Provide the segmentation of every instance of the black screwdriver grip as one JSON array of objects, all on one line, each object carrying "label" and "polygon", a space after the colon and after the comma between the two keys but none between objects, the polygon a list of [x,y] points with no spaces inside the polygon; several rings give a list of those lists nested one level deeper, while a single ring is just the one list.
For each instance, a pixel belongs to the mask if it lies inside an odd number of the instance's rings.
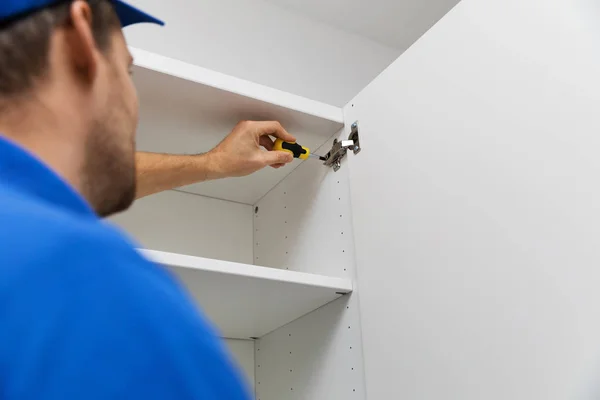
[{"label": "black screwdriver grip", "polygon": [[290,151],[292,153],[294,158],[300,158],[301,155],[306,154],[306,150],[300,145],[296,143],[284,142],[281,145],[283,149]]}]

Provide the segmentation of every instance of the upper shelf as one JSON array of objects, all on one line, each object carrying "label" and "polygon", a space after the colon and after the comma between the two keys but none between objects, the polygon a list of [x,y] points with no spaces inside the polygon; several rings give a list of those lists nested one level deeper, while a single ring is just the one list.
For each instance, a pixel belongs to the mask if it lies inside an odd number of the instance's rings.
[{"label": "upper shelf", "polygon": [[329,105],[241,79],[230,76],[167,57],[136,48],[130,47],[130,51],[134,58],[135,66],[159,73],[182,79],[195,84],[195,88],[189,90],[206,90],[209,94],[214,94],[211,89],[216,89],[222,94],[224,102],[222,104],[231,108],[236,108],[239,103],[243,103],[247,100],[253,102],[252,107],[271,109],[275,114],[283,109],[295,114],[298,121],[309,126],[317,126],[338,128],[342,126],[344,122],[341,108]]},{"label": "upper shelf", "polygon": [[149,250],[140,250],[143,255],[155,262],[170,267],[186,286],[208,317],[217,327],[224,337],[244,339],[260,337],[328,303],[344,294],[352,291],[351,280],[230,262]]},{"label": "upper shelf", "polygon": [[[138,149],[148,151],[191,154],[207,152],[229,133],[236,123],[242,120],[279,120],[287,130],[295,135],[300,143],[314,149],[323,145],[344,126],[342,109],[193,65],[135,48],[130,48],[135,63],[134,80],[140,97],[140,125],[138,139]],[[249,177],[217,181],[184,187],[184,191],[250,204],[254,204],[289,173],[295,167],[292,165],[278,170],[266,169]]]}]

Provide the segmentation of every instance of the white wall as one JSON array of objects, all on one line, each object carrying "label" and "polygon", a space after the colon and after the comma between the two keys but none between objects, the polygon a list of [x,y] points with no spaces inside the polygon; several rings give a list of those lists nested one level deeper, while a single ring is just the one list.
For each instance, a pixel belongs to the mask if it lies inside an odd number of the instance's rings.
[{"label": "white wall", "polygon": [[365,86],[382,70],[397,57],[398,51],[353,34],[334,29],[261,0],[133,0],[133,4],[166,21],[167,25],[163,28],[145,24],[125,28],[127,39],[130,45],[224,73],[334,105],[342,106]]},{"label": "white wall", "polygon": [[368,399],[455,400],[588,400],[600,398],[600,13],[586,0],[464,0],[345,108],[348,120],[359,119],[362,153],[349,159],[358,275],[357,290],[360,306]]}]

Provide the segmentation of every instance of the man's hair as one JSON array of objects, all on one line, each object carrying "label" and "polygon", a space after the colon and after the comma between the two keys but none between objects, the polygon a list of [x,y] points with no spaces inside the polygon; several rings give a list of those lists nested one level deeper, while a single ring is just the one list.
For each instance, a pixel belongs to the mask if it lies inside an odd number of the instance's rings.
[{"label": "man's hair", "polygon": [[[70,23],[69,12],[73,0],[62,1],[23,17],[0,25],[0,102],[25,93],[32,89],[35,83],[45,75],[49,66],[50,39],[55,29]],[[121,26],[110,0],[88,0],[92,13],[92,29],[94,38],[98,47],[104,52],[110,48],[112,30]]]}]

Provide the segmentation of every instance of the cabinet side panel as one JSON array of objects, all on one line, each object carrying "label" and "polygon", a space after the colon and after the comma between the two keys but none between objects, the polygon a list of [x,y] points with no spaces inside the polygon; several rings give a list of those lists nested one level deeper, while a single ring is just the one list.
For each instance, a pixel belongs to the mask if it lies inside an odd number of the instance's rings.
[{"label": "cabinet side panel", "polygon": [[367,392],[369,400],[389,399],[412,400],[587,400],[600,398],[600,134],[600,10],[586,0],[464,0],[345,108],[348,120],[358,119],[362,152],[349,161]]},{"label": "cabinet side panel", "polygon": [[[348,172],[345,165],[337,172],[315,159],[307,159],[256,204],[254,219],[254,263],[258,265],[326,275],[344,277],[353,276],[354,266],[354,247],[349,197]],[[330,149],[333,137],[325,145],[318,149],[311,149],[315,154],[325,154]]]},{"label": "cabinet side panel", "polygon": [[145,247],[149,249],[251,264],[252,260],[252,206],[173,191],[166,191],[137,200],[130,210],[111,218],[111,221],[122,227]]},{"label": "cabinet side panel", "polygon": [[256,400],[365,400],[364,389],[363,363],[358,309],[354,295],[347,295],[257,340],[255,345],[256,373]]}]

